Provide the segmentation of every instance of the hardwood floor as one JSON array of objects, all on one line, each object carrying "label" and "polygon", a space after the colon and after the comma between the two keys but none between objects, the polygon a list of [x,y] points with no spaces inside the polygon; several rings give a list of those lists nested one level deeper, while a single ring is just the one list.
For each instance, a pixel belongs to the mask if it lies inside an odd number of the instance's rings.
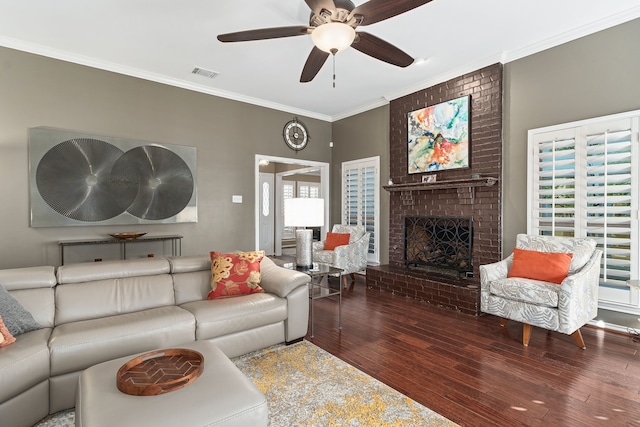
[{"label": "hardwood floor", "polygon": [[315,300],[315,337],[306,339],[462,426],[640,426],[640,343],[631,336],[591,327],[581,328],[587,350],[580,349],[572,337],[534,327],[528,348],[521,345],[522,324],[511,322],[501,329],[498,318],[488,315],[474,317],[385,293],[365,289],[364,278],[359,275],[355,287],[343,293],[343,331],[337,329],[338,310],[337,297]]}]

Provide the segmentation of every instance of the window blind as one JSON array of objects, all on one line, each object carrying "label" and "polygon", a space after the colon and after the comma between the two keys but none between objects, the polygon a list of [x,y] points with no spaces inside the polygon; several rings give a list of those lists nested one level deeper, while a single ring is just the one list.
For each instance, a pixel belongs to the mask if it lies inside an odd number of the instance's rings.
[{"label": "window blind", "polygon": [[379,157],[372,158],[343,163],[342,184],[342,224],[349,225],[359,225],[364,226],[365,230],[371,233],[368,252],[370,262],[379,263],[379,244],[378,240],[379,216]]},{"label": "window blind", "polygon": [[600,299],[622,305],[624,298],[630,303],[629,289],[625,281],[638,278],[639,266],[638,204],[640,188],[638,177],[638,125],[640,117],[636,114],[617,115],[549,128],[529,131],[529,233],[544,235],[593,238],[603,253],[601,264],[601,286]]},{"label": "window blind", "polygon": [[[282,194],[281,217],[281,224],[284,224],[284,200],[295,197],[295,181],[286,181],[282,180]],[[295,237],[294,233],[295,229],[294,227],[282,226],[282,239],[291,239]]]}]

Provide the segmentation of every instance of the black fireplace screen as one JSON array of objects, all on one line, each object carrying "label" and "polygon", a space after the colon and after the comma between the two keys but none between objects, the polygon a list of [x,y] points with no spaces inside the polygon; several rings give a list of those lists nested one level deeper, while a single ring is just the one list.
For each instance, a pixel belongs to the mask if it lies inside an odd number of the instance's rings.
[{"label": "black fireplace screen", "polygon": [[405,266],[429,266],[452,270],[462,273],[473,271],[472,262],[472,218],[413,216],[406,216],[404,220],[405,236]]}]

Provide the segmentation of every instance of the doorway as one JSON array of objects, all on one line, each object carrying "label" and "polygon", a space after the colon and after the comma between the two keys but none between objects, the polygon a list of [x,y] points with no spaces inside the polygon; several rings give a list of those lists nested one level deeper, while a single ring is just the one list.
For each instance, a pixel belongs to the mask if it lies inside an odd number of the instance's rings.
[{"label": "doorway", "polygon": [[[273,254],[277,256],[282,255],[283,228],[283,204],[284,196],[282,190],[284,182],[295,180],[305,183],[303,187],[313,182],[319,187],[319,196],[325,200],[324,225],[319,232],[321,236],[326,235],[326,230],[329,225],[329,163],[278,157],[256,154],[255,159],[255,244],[256,250],[262,249],[263,243],[269,240],[265,234],[273,234]],[[273,195],[272,214],[272,220],[265,219],[262,214],[264,190],[264,181],[267,175],[272,175],[274,184],[271,188],[271,195]],[[270,251],[271,246],[263,248]],[[272,232],[266,231],[272,227]]]}]

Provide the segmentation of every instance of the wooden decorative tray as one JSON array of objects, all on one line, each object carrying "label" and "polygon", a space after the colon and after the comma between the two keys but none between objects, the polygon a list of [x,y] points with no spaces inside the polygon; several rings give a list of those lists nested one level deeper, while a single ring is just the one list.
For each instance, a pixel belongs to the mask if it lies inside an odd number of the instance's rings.
[{"label": "wooden decorative tray", "polygon": [[204,359],[201,353],[187,349],[174,348],[154,351],[143,354],[125,363],[117,372],[117,388],[122,392],[130,395],[145,396],[157,395],[173,391],[184,387],[197,379],[201,374],[204,367]]},{"label": "wooden decorative tray", "polygon": [[134,240],[147,234],[146,232],[122,232],[118,233],[110,233],[109,235],[117,239],[126,240]]}]

